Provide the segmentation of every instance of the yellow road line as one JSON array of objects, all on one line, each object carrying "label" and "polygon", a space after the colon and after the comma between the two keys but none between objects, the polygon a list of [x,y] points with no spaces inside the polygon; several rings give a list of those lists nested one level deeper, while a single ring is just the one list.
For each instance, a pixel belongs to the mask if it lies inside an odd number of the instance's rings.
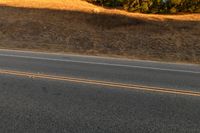
[{"label": "yellow road line", "polygon": [[200,92],[194,91],[185,90],[181,90],[166,88],[155,87],[139,85],[130,84],[126,84],[113,82],[101,81],[97,80],[93,80],[77,78],[61,76],[51,75],[35,73],[25,72],[20,71],[6,70],[0,69],[0,74],[4,74],[11,75],[27,77],[40,78],[45,79],[56,80],[72,82],[79,83],[90,84],[94,85],[98,85],[112,87],[122,88],[138,90],[145,91],[157,92],[164,93],[175,94],[180,95],[197,96],[199,97],[200,96]]}]

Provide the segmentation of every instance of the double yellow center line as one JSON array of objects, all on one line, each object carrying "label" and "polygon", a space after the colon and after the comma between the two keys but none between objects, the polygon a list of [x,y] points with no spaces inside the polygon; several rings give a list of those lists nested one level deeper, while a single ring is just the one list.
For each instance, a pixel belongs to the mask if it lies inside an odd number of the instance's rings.
[{"label": "double yellow center line", "polygon": [[200,96],[200,92],[194,91],[182,90],[174,89],[164,88],[148,86],[138,85],[130,84],[126,84],[114,82],[110,82],[97,80],[93,80],[78,78],[68,77],[64,76],[60,76],[44,74],[35,73],[27,72],[18,71],[10,70],[6,70],[0,69],[0,74],[4,74],[11,75],[27,77],[36,78],[46,79],[53,80],[66,81],[68,82],[81,83],[95,85],[97,85],[111,87],[121,88],[130,89],[144,91],[156,92],[172,94],[182,95],[195,96]]}]

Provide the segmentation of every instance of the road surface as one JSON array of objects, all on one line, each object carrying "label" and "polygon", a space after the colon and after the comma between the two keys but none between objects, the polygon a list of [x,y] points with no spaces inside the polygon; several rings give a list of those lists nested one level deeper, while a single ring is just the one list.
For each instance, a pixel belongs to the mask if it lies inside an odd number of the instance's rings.
[{"label": "road surface", "polygon": [[200,133],[200,128],[200,65],[164,63],[147,61],[120,59],[64,54],[52,54],[32,52],[5,50],[0,50],[0,126],[1,132],[8,133],[12,132],[17,133],[83,133],[131,133],[135,132],[140,133]]}]

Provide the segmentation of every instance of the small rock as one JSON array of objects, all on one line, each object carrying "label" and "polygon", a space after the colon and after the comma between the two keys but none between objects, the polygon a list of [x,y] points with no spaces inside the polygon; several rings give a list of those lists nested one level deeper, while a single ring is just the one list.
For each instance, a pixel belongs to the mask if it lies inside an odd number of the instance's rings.
[{"label": "small rock", "polygon": [[92,12],[96,13],[100,13],[100,9],[96,8],[92,10],[94,11]]}]

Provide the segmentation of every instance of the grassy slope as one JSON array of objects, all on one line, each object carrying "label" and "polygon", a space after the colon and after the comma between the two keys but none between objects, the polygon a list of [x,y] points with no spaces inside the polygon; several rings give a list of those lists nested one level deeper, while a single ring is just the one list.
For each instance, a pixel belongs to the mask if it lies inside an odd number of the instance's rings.
[{"label": "grassy slope", "polygon": [[107,9],[101,8],[79,0],[4,0],[0,0],[0,4],[4,4],[0,8],[0,48],[27,49],[44,51],[67,52],[90,54],[94,54],[114,56],[120,56],[132,58],[149,59],[158,60],[191,62],[195,63],[200,62],[200,14],[182,15],[149,15],[134,13],[128,13],[124,11]]}]

